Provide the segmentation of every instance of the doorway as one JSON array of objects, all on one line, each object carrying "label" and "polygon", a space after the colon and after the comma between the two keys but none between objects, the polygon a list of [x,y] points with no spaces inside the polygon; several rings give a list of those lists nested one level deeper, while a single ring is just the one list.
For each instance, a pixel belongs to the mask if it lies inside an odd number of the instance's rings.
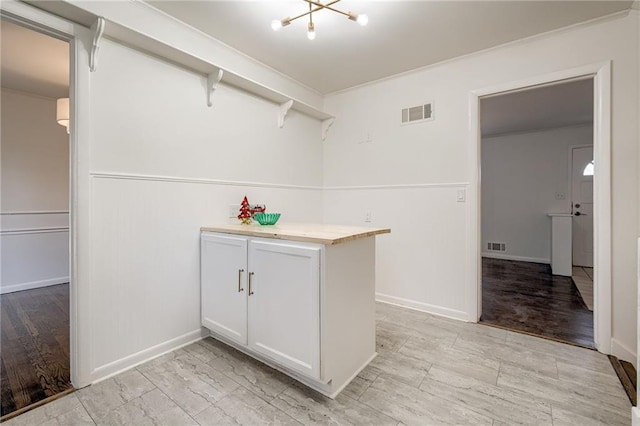
[{"label": "doorway", "polygon": [[92,237],[90,191],[91,180],[90,173],[90,139],[91,129],[90,64],[94,63],[97,47],[92,44],[99,28],[89,29],[82,25],[61,18],[21,2],[3,2],[0,11],[0,17],[5,21],[11,22],[68,43],[69,51],[69,131],[68,135],[69,151],[69,204],[68,208],[69,224],[69,285],[70,373],[72,386],[78,389],[92,384],[91,316],[91,271],[89,259]]},{"label": "doorway", "polygon": [[1,416],[3,420],[71,390],[70,297],[70,208],[70,152],[67,128],[60,125],[68,123],[69,76],[70,72],[69,43],[3,19],[2,24],[2,156],[2,200],[1,220],[2,272],[0,284],[0,302],[2,306],[0,367],[2,382]]},{"label": "doorway", "polygon": [[570,158],[571,188],[572,240],[572,279],[589,310],[593,312],[593,295],[594,259],[593,240],[594,236],[593,211],[593,180],[595,172],[595,166],[593,158],[593,146],[578,146],[571,148]]},{"label": "doorway", "polygon": [[471,172],[469,196],[470,208],[469,212],[470,224],[469,268],[471,272],[469,284],[469,312],[471,321],[478,322],[482,311],[482,302],[481,255],[482,251],[481,218],[481,149],[480,106],[481,98],[543,85],[550,85],[577,79],[592,78],[594,87],[593,134],[594,163],[597,168],[597,173],[594,177],[594,210],[593,214],[594,232],[594,322],[594,346],[601,352],[610,354],[612,349],[611,328],[612,319],[611,306],[611,138],[611,61],[605,61],[583,66],[471,91],[469,95],[469,106],[470,164]]},{"label": "doorway", "polygon": [[[571,255],[568,251],[561,260],[567,267],[558,267],[557,252],[570,247],[572,234],[574,238],[573,250],[582,254],[581,266],[593,264],[587,257],[594,244],[585,240],[594,235],[588,223],[594,217],[588,207],[593,205],[592,188],[593,176],[582,177],[582,171],[593,159],[593,78],[586,78],[481,98],[482,241],[483,247],[482,255],[483,305],[480,322],[592,348],[595,346],[593,336],[593,315],[571,277]],[[557,226],[557,222],[573,231]]]}]

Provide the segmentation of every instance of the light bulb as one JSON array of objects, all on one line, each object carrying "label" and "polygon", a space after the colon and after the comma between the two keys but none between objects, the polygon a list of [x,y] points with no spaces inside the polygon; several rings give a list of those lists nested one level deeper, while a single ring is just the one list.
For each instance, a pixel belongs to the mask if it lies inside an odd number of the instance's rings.
[{"label": "light bulb", "polygon": [[367,15],[363,14],[359,14],[357,18],[357,23],[361,25],[362,26],[366,26],[367,24],[369,19]]},{"label": "light bulb", "polygon": [[316,36],[314,25],[311,21],[308,26],[308,29],[307,36],[309,40],[313,40],[317,37]]},{"label": "light bulb", "polygon": [[281,20],[273,20],[271,23],[271,28],[275,31],[277,31],[286,26],[290,25],[292,19],[288,17]]}]

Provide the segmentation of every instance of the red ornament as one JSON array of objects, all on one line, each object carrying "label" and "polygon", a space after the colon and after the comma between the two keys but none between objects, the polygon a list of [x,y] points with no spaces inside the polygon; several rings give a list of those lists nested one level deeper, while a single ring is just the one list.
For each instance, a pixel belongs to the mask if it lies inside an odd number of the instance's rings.
[{"label": "red ornament", "polygon": [[254,205],[252,209],[251,208],[252,218],[255,213],[263,213],[266,211],[266,207],[263,203],[263,205]]},{"label": "red ornament", "polygon": [[249,224],[251,221],[251,215],[252,217],[251,209],[250,205],[246,196],[245,196],[242,202],[239,210],[240,214],[236,217],[240,220],[241,220],[242,224]]}]

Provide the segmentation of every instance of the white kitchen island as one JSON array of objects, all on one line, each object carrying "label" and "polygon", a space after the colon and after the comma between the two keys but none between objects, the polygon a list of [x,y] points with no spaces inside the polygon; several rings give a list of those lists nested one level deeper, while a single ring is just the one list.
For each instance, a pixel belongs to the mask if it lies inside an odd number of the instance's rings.
[{"label": "white kitchen island", "polygon": [[333,398],[375,357],[375,235],[389,233],[391,229],[308,224],[285,224],[269,226],[233,224],[201,227],[201,324],[211,331],[212,336],[291,376],[323,394]]}]

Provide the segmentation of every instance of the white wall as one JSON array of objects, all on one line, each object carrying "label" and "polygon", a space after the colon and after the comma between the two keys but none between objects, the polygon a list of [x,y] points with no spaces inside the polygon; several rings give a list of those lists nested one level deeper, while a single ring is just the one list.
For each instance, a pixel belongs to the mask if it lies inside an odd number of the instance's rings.
[{"label": "white wall", "polygon": [[[471,164],[468,128],[469,116],[469,93],[474,90],[612,59],[612,169],[613,351],[626,360],[635,353],[636,343],[636,253],[635,238],[638,234],[638,38],[638,14],[569,29],[479,53],[329,96],[325,101],[326,110],[337,117],[324,146],[324,184],[335,189],[326,191],[324,199],[325,217],[328,221],[363,224],[365,209],[372,208],[373,225],[392,226],[391,238],[379,237],[377,289],[385,298],[436,312],[448,312],[454,317],[467,318],[471,271],[466,261],[470,248],[470,204],[456,202],[457,193],[470,181]],[[400,126],[401,108],[420,104],[427,100],[435,100],[435,120],[419,124]],[[368,134],[372,135],[372,142],[364,143]],[[338,189],[351,186],[359,188]]]},{"label": "white wall", "polygon": [[[50,2],[42,7],[60,16],[67,16],[72,19],[80,14],[72,15],[66,3],[73,3],[73,8],[86,12],[88,16],[102,17],[111,24],[106,26],[105,35],[126,40],[131,38],[125,29],[130,28],[150,39],[137,41],[152,51],[155,43],[150,40],[157,40],[166,45],[199,59],[191,66],[206,68],[202,67],[201,60],[251,81],[256,82],[275,91],[307,104],[315,108],[322,109],[323,98],[320,93],[301,84],[287,75],[273,69],[220,41],[190,26],[143,1],[82,1],[66,0],[58,3]],[[185,60],[184,56],[178,54],[178,61]],[[225,75],[222,81],[226,81],[229,76]],[[210,72],[211,68],[200,70]]]},{"label": "white wall", "polygon": [[[376,299],[394,303],[462,320],[467,320],[466,307],[467,301],[455,290],[467,281],[467,271],[462,265],[467,232],[465,204],[456,202],[456,190],[464,190],[464,185],[427,185],[356,188],[329,188],[324,192],[325,212],[325,222],[364,226],[368,225],[390,227],[391,233],[376,237]],[[372,223],[364,223],[366,210],[371,212]],[[451,222],[462,225],[461,229],[453,230]]]},{"label": "white wall", "polygon": [[[91,317],[91,324],[82,323],[82,336],[90,335],[92,381],[97,380],[199,336],[199,226],[227,220],[227,205],[236,204],[244,195],[284,214],[282,220],[363,223],[365,210],[373,211],[373,225],[391,225],[393,234],[378,239],[378,291],[392,300],[464,319],[468,305],[464,300],[469,271],[461,260],[468,250],[468,204],[456,202],[457,193],[468,185],[467,102],[469,90],[609,58],[614,59],[614,216],[615,302],[614,335],[627,345],[633,344],[635,327],[628,310],[636,286],[628,285],[634,246],[629,249],[627,234],[636,234],[638,214],[636,195],[637,126],[631,118],[637,116],[637,45],[633,36],[637,22],[624,19],[576,30],[523,45],[502,48],[329,97],[329,109],[338,116],[325,145],[320,142],[320,123],[291,110],[282,130],[275,125],[278,106],[223,85],[215,91],[213,108],[206,108],[204,77],[106,40],[102,40],[97,71],[90,76],[90,117],[81,127],[91,129],[91,135],[78,141],[82,155],[90,150],[90,170],[79,177],[81,214],[91,211],[90,222],[81,217],[82,246],[77,267],[82,270],[81,293],[90,295],[91,306],[81,306],[83,318]],[[399,127],[400,108],[435,99],[436,120],[427,124]],[[359,145],[370,133],[373,141]],[[330,188],[322,193],[323,180]],[[91,279],[84,280],[87,268]]]},{"label": "white wall", "polygon": [[106,40],[100,48],[100,63],[97,71],[91,75],[91,211],[91,228],[92,376],[95,380],[200,336],[199,247],[199,230],[201,226],[228,221],[228,205],[239,203],[246,194],[251,202],[265,203],[268,210],[282,212],[281,221],[321,221],[322,148],[318,121],[293,111],[288,114],[283,129],[277,127],[278,106],[246,93],[223,85],[215,91],[212,108],[206,106],[205,77]]},{"label": "white wall", "polygon": [[1,94],[1,187],[0,244],[2,252],[0,290],[3,293],[69,282],[69,240],[68,225],[69,151],[67,130],[56,122],[56,100],[3,88]]},{"label": "white wall", "polygon": [[[547,130],[482,138],[482,247],[484,256],[543,263],[550,263],[551,249],[551,219],[546,213],[570,212],[569,165],[570,146],[593,145],[593,125],[581,125]],[[487,252],[487,242],[500,242],[506,244],[506,252]],[[556,200],[556,193],[564,194],[564,200]]]}]

